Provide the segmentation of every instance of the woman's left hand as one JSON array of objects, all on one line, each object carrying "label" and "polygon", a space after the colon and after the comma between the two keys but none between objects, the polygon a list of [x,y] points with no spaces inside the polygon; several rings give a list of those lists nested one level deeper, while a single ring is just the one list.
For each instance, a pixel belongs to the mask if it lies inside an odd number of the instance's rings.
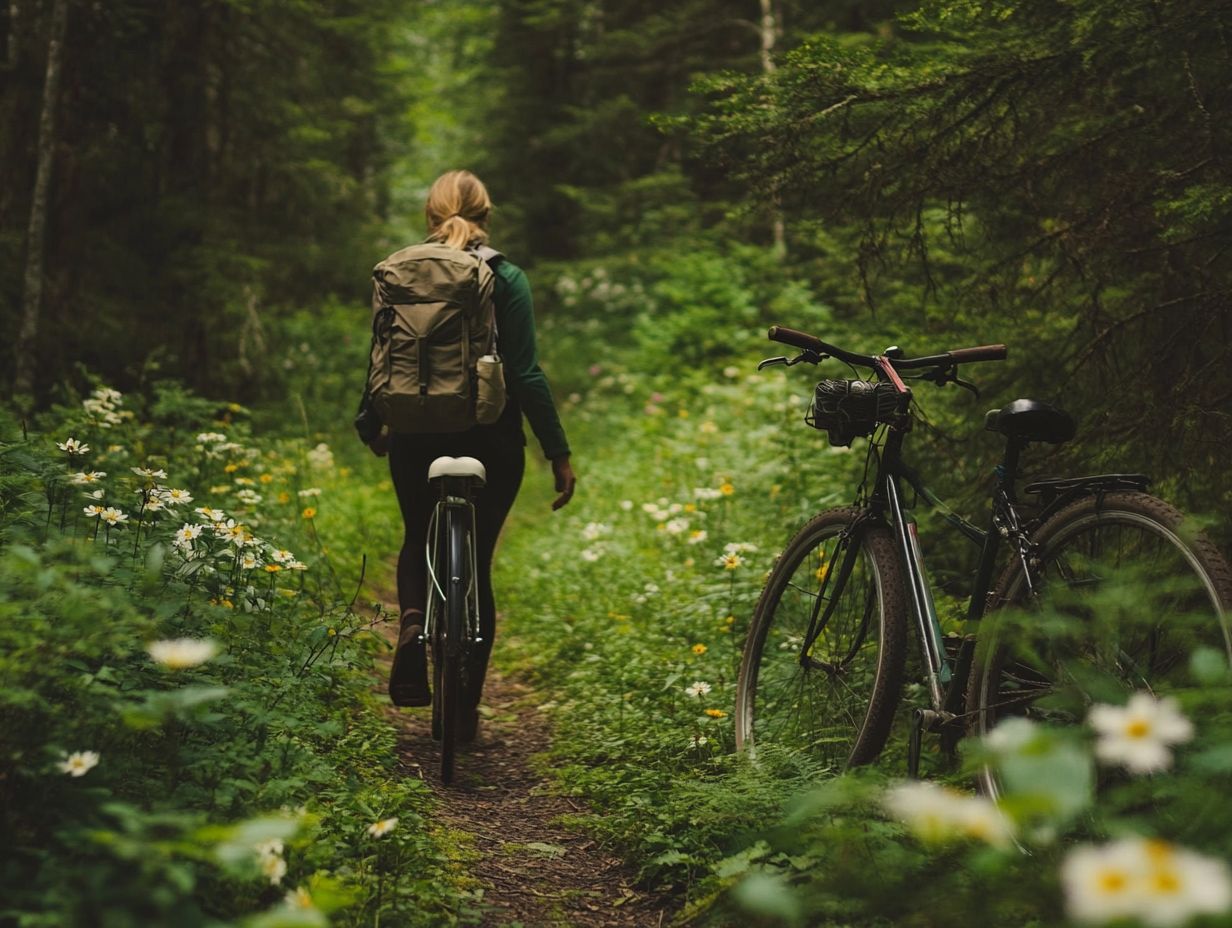
[{"label": "woman's left hand", "polygon": [[555,488],[559,495],[552,504],[553,511],[559,510],[569,502],[573,495],[576,484],[576,477],[572,469],[569,455],[564,455],[552,460],[552,467],[555,480]]}]

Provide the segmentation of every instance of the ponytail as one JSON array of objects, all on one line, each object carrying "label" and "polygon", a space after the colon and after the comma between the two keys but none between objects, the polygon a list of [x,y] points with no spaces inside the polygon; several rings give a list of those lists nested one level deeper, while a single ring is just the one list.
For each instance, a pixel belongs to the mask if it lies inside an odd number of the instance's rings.
[{"label": "ponytail", "polygon": [[492,208],[492,204],[486,188],[480,180],[468,171],[456,170],[441,175],[430,188],[425,206],[429,241],[437,241],[454,248],[463,249],[474,243],[486,244],[488,237],[486,225]]}]

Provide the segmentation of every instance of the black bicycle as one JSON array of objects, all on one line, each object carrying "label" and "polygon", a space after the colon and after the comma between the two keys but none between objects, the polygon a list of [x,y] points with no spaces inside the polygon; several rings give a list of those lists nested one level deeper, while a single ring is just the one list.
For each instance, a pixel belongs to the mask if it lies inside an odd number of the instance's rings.
[{"label": "black bicycle", "polygon": [[471,687],[479,682],[470,680],[471,652],[480,641],[478,591],[476,580],[475,522],[474,493],[486,483],[485,465],[472,457],[439,457],[429,467],[429,484],[437,489],[439,497],[430,520],[426,548],[429,587],[424,633],[432,656],[434,680],[432,715],[433,735],[440,739],[440,777],[445,785],[452,781],[460,732],[473,729]]},{"label": "black bicycle", "polygon": [[[1074,437],[1075,421],[1060,408],[1024,398],[986,414],[986,428],[1004,437],[1005,455],[996,469],[990,528],[983,530],[950,511],[903,458],[903,445],[913,426],[911,380],[975,387],[958,377],[958,365],[1004,360],[1004,345],[967,348],[911,359],[894,347],[875,357],[848,352],[807,334],[775,325],[768,337],[801,350],[796,358],[770,358],[759,367],[834,359],[874,372],[873,380],[824,380],[816,385],[809,420],[840,447],[861,436],[870,440],[869,467],[854,505],[819,513],[793,537],[769,575],[748,631],[739,678],[735,717],[737,745],[752,753],[770,749],[803,753],[837,770],[870,762],[883,752],[904,688],[909,625],[919,640],[927,697],[912,713],[907,759],[909,773],[917,775],[923,733],[937,733],[950,754],[963,733],[983,734],[1009,715],[1077,722],[1095,698],[1125,688],[1155,690],[1183,685],[1190,653],[1200,645],[1215,647],[1232,662],[1232,569],[1213,544],[1174,507],[1148,494],[1146,475],[1118,474],[1039,480],[1016,492],[1020,456],[1031,442],[1061,443]],[[904,501],[906,486],[981,549],[963,634],[945,634],[937,615],[914,518]],[[995,794],[995,777],[985,770],[982,786]],[[1131,603],[1116,601],[1128,589],[1139,591]],[[1011,555],[997,573],[1002,549]]]}]

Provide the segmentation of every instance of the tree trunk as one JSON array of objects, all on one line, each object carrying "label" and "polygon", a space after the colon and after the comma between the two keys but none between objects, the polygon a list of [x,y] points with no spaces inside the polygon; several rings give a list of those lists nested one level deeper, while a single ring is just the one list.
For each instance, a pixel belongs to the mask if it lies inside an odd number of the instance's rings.
[{"label": "tree trunk", "polygon": [[35,369],[37,341],[43,291],[47,209],[52,170],[54,165],[55,131],[55,115],[62,67],[64,39],[66,30],[68,0],[54,0],[49,31],[47,61],[38,137],[37,168],[26,241],[26,261],[22,320],[15,347],[14,395],[32,394]]},{"label": "tree trunk", "polygon": [[[774,0],[760,0],[761,17],[759,25],[761,43],[760,50],[761,67],[764,74],[772,74],[775,69],[773,54],[779,32],[779,23],[774,7]],[[781,207],[781,200],[777,191],[773,194],[772,205],[772,229],[774,249],[780,256],[786,253],[785,228]]]},{"label": "tree trunk", "polygon": [[8,26],[6,68],[10,70],[15,70],[17,66],[19,57],[19,29],[21,22],[21,0],[9,0]]}]

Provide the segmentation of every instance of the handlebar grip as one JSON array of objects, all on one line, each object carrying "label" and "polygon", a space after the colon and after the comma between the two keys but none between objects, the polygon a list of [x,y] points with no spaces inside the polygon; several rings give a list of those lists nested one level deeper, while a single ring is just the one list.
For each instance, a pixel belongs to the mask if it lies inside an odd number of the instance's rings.
[{"label": "handlebar grip", "polygon": [[989,345],[951,350],[948,354],[955,363],[969,363],[985,361],[997,361],[1006,359],[1008,354],[1007,347],[1003,344]]},{"label": "handlebar grip", "polygon": [[768,334],[769,339],[805,350],[823,353],[825,348],[824,343],[819,339],[809,334],[778,325],[770,326]]}]

